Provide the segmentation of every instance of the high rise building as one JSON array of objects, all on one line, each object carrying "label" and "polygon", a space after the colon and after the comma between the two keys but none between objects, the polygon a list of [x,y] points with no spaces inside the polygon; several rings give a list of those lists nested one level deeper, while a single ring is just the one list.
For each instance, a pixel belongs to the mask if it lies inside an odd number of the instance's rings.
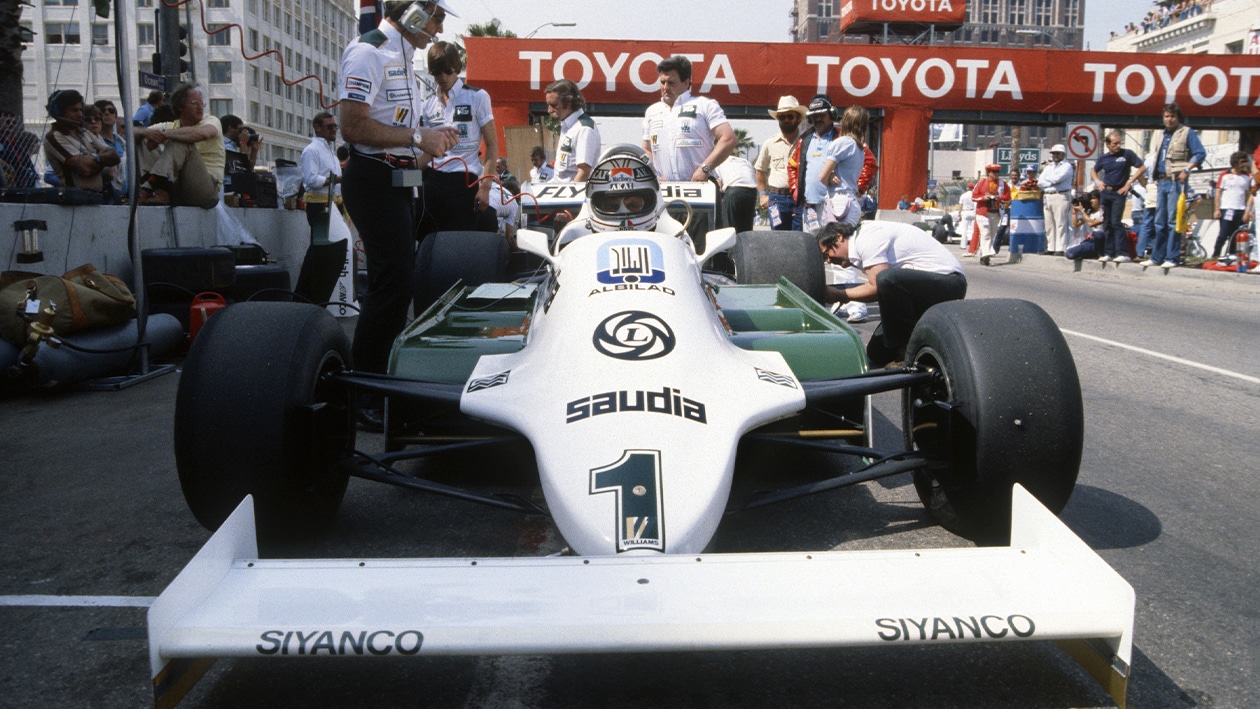
[{"label": "high rise building", "polygon": [[[236,114],[265,137],[259,161],[269,163],[277,159],[296,160],[310,139],[310,118],[337,99],[337,78],[342,50],[358,33],[358,19],[350,0],[202,0],[179,7],[180,23],[189,27],[190,71],[185,75],[205,87],[209,115]],[[134,105],[122,107],[116,68],[114,17],[98,19],[89,0],[35,0],[35,6],[25,6],[22,23],[34,36],[23,53],[25,119],[28,129],[42,136],[46,125],[45,102],[53,90],[77,89],[90,101],[109,98],[130,116],[148,94],[135,72],[151,72],[156,39],[156,0],[137,0],[125,52],[131,59]],[[315,76],[290,85],[296,79]]]}]

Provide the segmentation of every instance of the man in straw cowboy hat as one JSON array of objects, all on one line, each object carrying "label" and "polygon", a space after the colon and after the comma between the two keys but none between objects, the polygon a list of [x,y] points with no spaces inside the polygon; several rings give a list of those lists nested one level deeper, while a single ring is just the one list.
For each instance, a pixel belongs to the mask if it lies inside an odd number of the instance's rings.
[{"label": "man in straw cowboy hat", "polygon": [[763,142],[755,164],[759,208],[769,209],[772,228],[776,230],[791,230],[797,204],[791,194],[787,168],[788,160],[794,144],[799,136],[801,124],[806,114],[806,108],[800,105],[795,97],[789,95],[780,98],[776,109],[767,112],[778,121],[779,133]]}]

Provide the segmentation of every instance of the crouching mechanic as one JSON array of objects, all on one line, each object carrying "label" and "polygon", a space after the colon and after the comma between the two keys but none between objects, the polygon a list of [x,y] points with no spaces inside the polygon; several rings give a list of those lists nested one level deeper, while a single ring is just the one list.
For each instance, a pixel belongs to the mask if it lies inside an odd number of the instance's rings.
[{"label": "crouching mechanic", "polygon": [[869,221],[854,225],[833,222],[825,226],[818,235],[819,247],[827,261],[847,267],[854,266],[865,271],[867,282],[843,288],[827,287],[826,302],[879,302],[881,321],[867,346],[867,355],[872,367],[899,367],[904,364],[907,344],[914,326],[929,308],[941,302],[964,299],[968,287],[960,262],[928,233],[912,225],[893,222]]}]

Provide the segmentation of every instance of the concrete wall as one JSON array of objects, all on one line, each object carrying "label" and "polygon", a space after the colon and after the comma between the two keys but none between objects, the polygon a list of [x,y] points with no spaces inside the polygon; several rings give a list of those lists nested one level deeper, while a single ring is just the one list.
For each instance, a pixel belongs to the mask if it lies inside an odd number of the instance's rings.
[{"label": "concrete wall", "polygon": [[[128,245],[129,206],[79,206],[0,204],[0,257],[4,258],[0,270],[20,270],[59,275],[86,263],[92,263],[103,272],[119,276],[134,287],[133,270]],[[304,212],[298,210],[220,207],[212,210],[189,207],[138,207],[137,224],[141,249],[192,246],[212,246],[236,242],[225,233],[221,240],[219,225],[225,214],[236,219],[269,253],[269,257],[289,271],[291,284],[295,284],[302,259],[309,243],[310,229]],[[19,264],[15,258],[22,248],[20,237],[11,227],[16,220],[44,220],[49,228],[40,234],[40,244],[45,260],[32,264]]]}]

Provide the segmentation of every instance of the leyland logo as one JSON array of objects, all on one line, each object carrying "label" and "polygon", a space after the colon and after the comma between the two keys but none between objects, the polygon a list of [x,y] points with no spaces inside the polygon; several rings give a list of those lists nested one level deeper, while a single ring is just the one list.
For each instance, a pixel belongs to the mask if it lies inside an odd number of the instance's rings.
[{"label": "leyland logo", "polygon": [[633,361],[653,360],[667,355],[675,348],[676,338],[671,328],[659,317],[643,311],[622,311],[606,318],[598,325],[593,337],[593,345],[601,353],[617,359]]}]

